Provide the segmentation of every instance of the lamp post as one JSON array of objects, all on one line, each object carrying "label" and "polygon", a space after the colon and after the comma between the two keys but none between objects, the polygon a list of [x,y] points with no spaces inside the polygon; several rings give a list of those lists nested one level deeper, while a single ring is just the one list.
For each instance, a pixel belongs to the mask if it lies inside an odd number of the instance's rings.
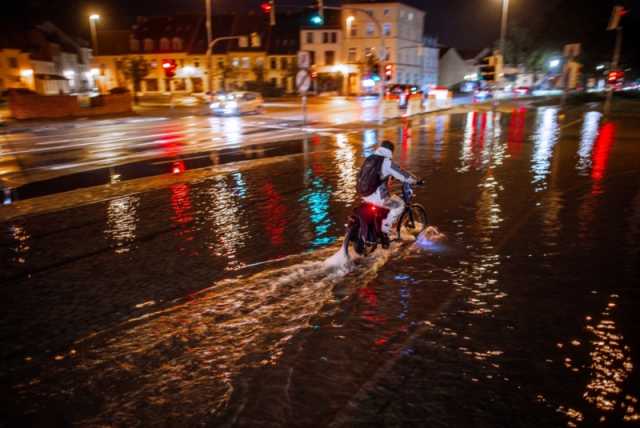
[{"label": "lamp post", "polygon": [[89,17],[92,41],[92,46],[94,53],[94,55],[98,55],[98,43],[97,36],[96,23],[100,18],[101,17],[97,14],[91,14]]},{"label": "lamp post", "polygon": [[509,4],[509,0],[502,0],[502,18],[501,23],[500,46],[500,51],[504,59],[505,51],[506,38],[507,28],[508,12]]},{"label": "lamp post", "polygon": [[211,0],[205,0],[206,16],[207,42],[208,49],[207,50],[207,77],[208,83],[209,97],[210,103],[213,99],[213,95],[212,62],[212,54],[211,50],[212,42],[212,35],[211,12],[212,12],[211,5]]}]

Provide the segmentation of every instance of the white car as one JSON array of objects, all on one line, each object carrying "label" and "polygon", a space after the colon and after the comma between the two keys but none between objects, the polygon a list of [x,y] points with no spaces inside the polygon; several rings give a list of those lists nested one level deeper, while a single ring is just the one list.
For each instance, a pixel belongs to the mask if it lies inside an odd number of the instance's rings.
[{"label": "white car", "polygon": [[230,92],[232,93],[221,94],[217,95],[215,100],[210,104],[210,108],[213,113],[219,115],[239,115],[247,113],[260,113],[263,111],[264,101],[261,95],[255,92]]}]

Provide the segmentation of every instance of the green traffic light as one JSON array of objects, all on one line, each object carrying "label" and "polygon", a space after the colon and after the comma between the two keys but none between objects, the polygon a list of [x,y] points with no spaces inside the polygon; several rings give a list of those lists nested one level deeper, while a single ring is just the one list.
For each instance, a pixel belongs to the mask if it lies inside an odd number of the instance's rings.
[{"label": "green traffic light", "polygon": [[313,15],[310,19],[311,24],[316,25],[322,25],[324,22],[324,20],[322,16],[315,14],[317,15]]}]

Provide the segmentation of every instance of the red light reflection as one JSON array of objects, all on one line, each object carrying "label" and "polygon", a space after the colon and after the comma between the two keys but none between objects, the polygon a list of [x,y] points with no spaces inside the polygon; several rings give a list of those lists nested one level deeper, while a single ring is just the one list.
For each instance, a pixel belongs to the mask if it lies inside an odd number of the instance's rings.
[{"label": "red light reflection", "polygon": [[272,183],[268,182],[261,187],[268,199],[264,215],[265,224],[265,228],[272,244],[278,246],[284,244],[284,233],[286,225],[286,221],[285,214],[287,210],[282,201],[282,197],[275,189]]},{"label": "red light reflection", "polygon": [[616,126],[613,122],[606,122],[601,127],[595,143],[595,147],[593,151],[593,166],[591,175],[594,182],[600,182],[604,177],[606,170],[611,149],[615,140]]},{"label": "red light reflection", "polygon": [[527,108],[519,108],[512,111],[508,131],[508,152],[514,159],[518,159],[522,150],[522,147],[524,139],[524,132]]}]

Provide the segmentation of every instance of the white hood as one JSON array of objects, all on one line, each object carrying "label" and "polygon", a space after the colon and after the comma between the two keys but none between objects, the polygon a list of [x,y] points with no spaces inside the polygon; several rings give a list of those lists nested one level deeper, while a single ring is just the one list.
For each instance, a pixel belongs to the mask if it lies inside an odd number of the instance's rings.
[{"label": "white hood", "polygon": [[393,153],[388,149],[384,147],[379,147],[375,150],[374,154],[376,155],[383,156],[383,157],[391,159],[393,157]]}]

